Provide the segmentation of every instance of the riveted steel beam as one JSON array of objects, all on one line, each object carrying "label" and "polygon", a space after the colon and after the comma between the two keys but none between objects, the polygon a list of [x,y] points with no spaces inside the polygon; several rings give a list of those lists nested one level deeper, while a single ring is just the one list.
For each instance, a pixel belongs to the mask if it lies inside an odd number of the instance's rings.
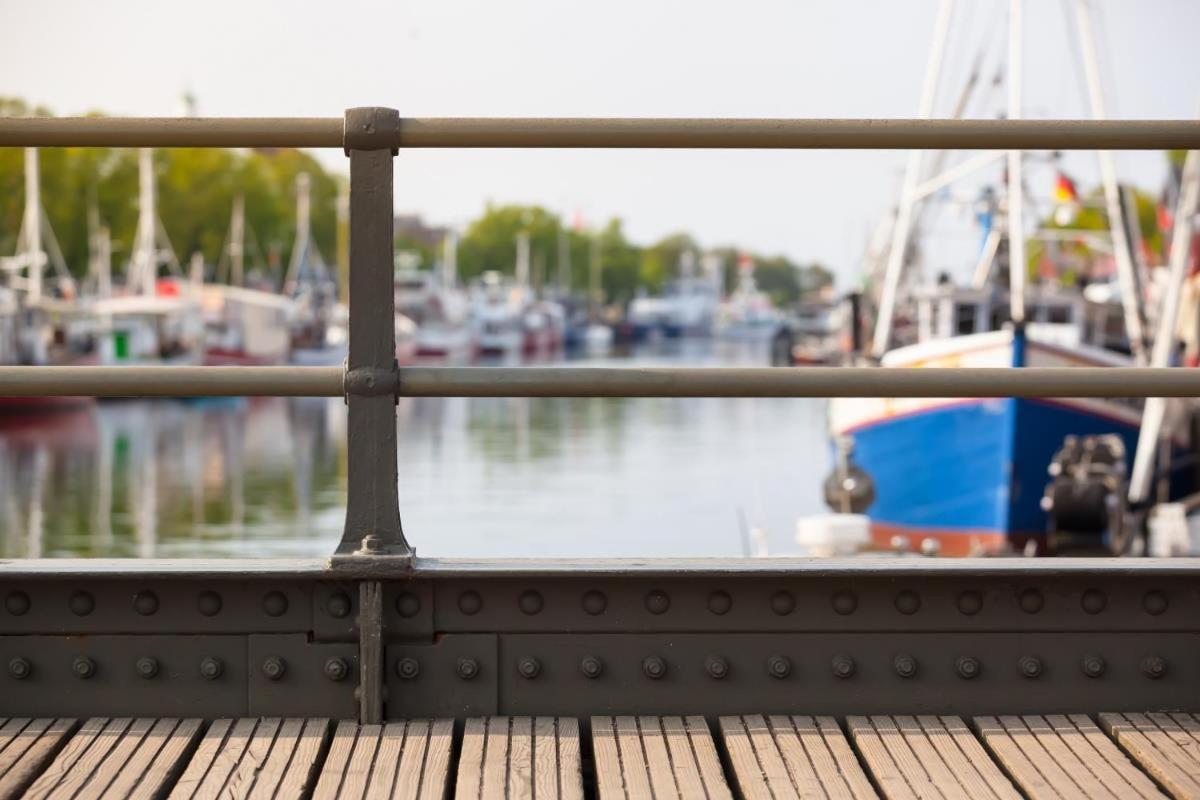
[{"label": "riveted steel beam", "polygon": [[[1200,149],[1200,123],[1189,120],[991,120],[825,119],[507,118],[407,118],[388,130],[384,144],[393,148],[690,148],[753,149],[1108,149]],[[346,147],[346,135],[342,118],[12,118],[0,120],[0,146],[198,147]]]}]

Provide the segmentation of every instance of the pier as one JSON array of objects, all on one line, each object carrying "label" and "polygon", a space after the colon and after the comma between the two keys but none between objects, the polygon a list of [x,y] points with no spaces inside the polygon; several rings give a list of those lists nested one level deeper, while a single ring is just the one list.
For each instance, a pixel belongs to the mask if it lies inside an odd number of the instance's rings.
[{"label": "pier", "polygon": [[766,121],[403,121],[394,109],[350,109],[343,120],[0,120],[1,146],[319,146],[344,148],[350,160],[350,348],[345,369],[27,367],[0,370],[0,393],[116,396],[300,394],[344,396],[349,407],[347,524],[336,553],[321,560],[34,560],[0,561],[0,798],[17,797],[798,797],[1198,797],[1200,785],[1200,563],[1186,559],[989,559],[449,561],[419,558],[401,526],[394,404],[401,395],[534,396],[1200,396],[1195,370],[607,370],[398,368],[395,363],[392,244],[393,158],[406,147],[1176,147],[1200,150],[1200,123]]}]

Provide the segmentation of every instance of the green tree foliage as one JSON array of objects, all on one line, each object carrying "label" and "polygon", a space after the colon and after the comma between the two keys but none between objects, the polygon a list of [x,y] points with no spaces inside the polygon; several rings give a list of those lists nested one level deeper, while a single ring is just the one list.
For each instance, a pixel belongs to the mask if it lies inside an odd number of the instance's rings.
[{"label": "green tree foliage", "polygon": [[[307,172],[311,180],[313,237],[327,261],[333,262],[335,249],[337,181],[308,154],[293,149],[241,151],[210,149],[164,149],[154,151],[159,216],[181,262],[198,250],[210,265],[219,261],[228,231],[234,196],[244,195],[249,243],[248,269],[262,261],[277,273],[286,264],[295,234],[295,184],[298,173]],[[88,208],[94,202],[102,224],[108,226],[113,238],[113,270],[120,275],[130,255],[137,223],[138,155],[133,149],[56,148],[40,150],[42,202],[70,270],[79,276],[86,272],[88,260]],[[0,148],[0,252],[10,253],[15,249],[24,201],[23,151],[18,148]],[[0,98],[0,115],[45,115],[45,109],[31,108],[20,101]]]},{"label": "green tree foliage", "polygon": [[[1030,275],[1039,275],[1039,266],[1048,258],[1053,262],[1059,279],[1070,286],[1087,272],[1097,259],[1112,257],[1107,253],[1098,252],[1082,238],[1077,241],[1062,241],[1052,242],[1036,239],[1026,244]],[[1110,230],[1103,189],[1096,188],[1082,195],[1080,207],[1069,221],[1061,223],[1051,214],[1040,223],[1045,230],[1095,232],[1106,232]],[[1127,188],[1126,191],[1132,191],[1136,210],[1136,225],[1141,234],[1145,249],[1149,252],[1152,263],[1157,259],[1160,264],[1164,254],[1164,236],[1158,225],[1157,203],[1153,197],[1137,189]]]}]

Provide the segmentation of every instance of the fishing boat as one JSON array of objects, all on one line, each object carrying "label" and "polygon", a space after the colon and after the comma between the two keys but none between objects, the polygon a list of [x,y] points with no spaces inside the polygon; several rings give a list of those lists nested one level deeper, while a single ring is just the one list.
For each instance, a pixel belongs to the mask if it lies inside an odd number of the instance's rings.
[{"label": "fishing boat", "polygon": [[409,269],[397,271],[394,281],[396,309],[415,323],[415,353],[416,357],[459,361],[469,360],[474,357],[476,348],[476,335],[470,321],[470,303],[465,292],[458,287],[456,264],[457,237],[450,231],[443,242],[443,257],[432,271]]},{"label": "fishing boat", "polygon": [[525,291],[507,282],[499,272],[487,270],[473,288],[472,310],[471,315],[476,332],[479,354],[486,357],[516,358],[524,351],[525,335],[523,320],[526,303]]},{"label": "fishing boat", "polygon": [[[307,365],[340,364],[345,359],[348,345],[347,313],[344,304],[339,302],[337,283],[311,234],[311,181],[308,173],[299,173],[296,178],[297,215],[296,234],[283,287],[283,295],[291,299],[296,307],[291,322],[292,363]],[[339,201],[338,208],[339,217],[347,212],[345,201]]]},{"label": "fishing boat", "polygon": [[783,323],[783,318],[772,302],[769,296],[758,288],[754,275],[754,262],[748,254],[742,254],[738,260],[738,283],[734,290],[716,311],[716,334],[722,338],[747,341],[767,341],[776,334]]}]

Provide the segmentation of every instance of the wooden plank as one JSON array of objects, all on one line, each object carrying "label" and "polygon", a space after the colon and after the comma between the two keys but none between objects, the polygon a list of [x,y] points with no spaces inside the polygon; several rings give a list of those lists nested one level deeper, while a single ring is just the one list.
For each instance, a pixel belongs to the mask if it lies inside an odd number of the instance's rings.
[{"label": "wooden plank", "polygon": [[[847,797],[848,793],[844,782],[838,774],[834,771],[832,786],[824,787],[814,764],[804,746],[793,718],[785,716],[775,715],[766,718],[767,724],[776,748],[788,771],[794,788],[800,797]],[[802,724],[811,724],[811,719],[799,718]],[[812,732],[819,741],[820,735],[813,726]]]},{"label": "wooden plank", "polygon": [[8,772],[22,757],[54,722],[54,719],[38,719],[20,718],[6,721],[7,738],[4,748],[0,750],[0,779],[4,778]]},{"label": "wooden plank", "polygon": [[[422,790],[422,773],[425,767],[429,741],[430,729],[430,720],[421,719],[407,721],[404,732],[403,749],[396,771],[395,787],[392,796],[401,800],[416,800]],[[381,748],[381,761],[383,752]]]},{"label": "wooden plank", "polygon": [[653,716],[640,716],[636,719],[653,796],[657,798],[672,798],[680,795],[660,719]]},{"label": "wooden plank", "polygon": [[931,725],[935,722],[941,725],[963,756],[968,765],[974,768],[995,796],[1006,799],[1019,797],[1019,792],[963,720],[956,716],[932,716],[924,719],[928,719]]},{"label": "wooden plank", "polygon": [[873,726],[881,742],[888,752],[897,768],[904,777],[905,781],[918,796],[924,798],[941,798],[942,794],[917,756],[912,750],[897,726],[894,719],[888,716],[873,716],[868,718],[868,722]]},{"label": "wooden plank", "polygon": [[193,750],[200,738],[204,723],[198,719],[185,719],[178,722],[167,734],[166,739],[155,749],[158,743],[153,729],[142,745],[147,752],[155,751],[146,767],[142,769],[136,785],[126,796],[131,800],[156,800],[161,797],[174,778],[184,769]]},{"label": "wooden plank", "polygon": [[301,718],[286,718],[281,724],[249,794],[250,800],[272,800],[290,764],[304,727],[305,720]]},{"label": "wooden plank", "polygon": [[447,795],[450,764],[454,741],[453,737],[454,719],[439,719],[432,722],[426,749],[425,763],[419,796],[420,800],[443,800]]},{"label": "wooden plank", "polygon": [[275,800],[298,800],[308,795],[308,791],[313,787],[318,766],[318,759],[329,733],[329,720],[325,718],[313,718],[305,721],[304,729],[295,745],[291,759],[275,792]]},{"label": "wooden plank", "polygon": [[1082,792],[1085,797],[1100,800],[1116,797],[1102,783],[1092,771],[1066,743],[1054,728],[1041,715],[1027,715],[1020,718],[1026,727],[1035,737],[1049,755],[1055,765],[1065,773]]},{"label": "wooden plank", "polygon": [[193,756],[169,796],[170,800],[184,800],[191,797],[202,782],[212,764],[232,730],[234,721],[230,719],[218,719],[212,723]]},{"label": "wooden plank", "polygon": [[[828,749],[835,766],[854,798],[876,798],[877,794],[871,784],[836,720],[829,716],[816,716],[814,721],[821,736],[821,740]],[[811,757],[815,757],[815,741],[813,748],[806,747]],[[820,760],[814,760],[820,771],[821,765]]]},{"label": "wooden plank", "polygon": [[597,789],[599,800],[625,800],[625,792],[615,728],[615,718],[608,716],[599,716],[591,718],[593,756],[595,767]]},{"label": "wooden plank", "polygon": [[1173,752],[1174,743],[1164,736],[1150,736],[1141,728],[1153,726],[1147,719],[1144,726],[1139,714],[1100,714],[1100,724],[1135,761],[1176,798],[1200,798],[1200,776],[1180,764],[1187,764],[1186,754]]},{"label": "wooden plank", "polygon": [[387,723],[382,726],[379,744],[370,769],[370,776],[366,783],[366,800],[382,800],[393,796],[393,790],[398,789],[397,780],[408,724],[402,721]]},{"label": "wooden plank", "polygon": [[465,723],[455,793],[456,800],[460,798],[467,799],[480,797],[482,789],[482,767],[486,749],[486,718],[469,718]]},{"label": "wooden plank", "polygon": [[888,800],[915,800],[918,796],[883,741],[877,730],[867,717],[859,716],[849,716],[847,722],[851,740],[862,756],[867,770],[874,776],[875,782]]},{"label": "wooden plank", "polygon": [[[33,720],[29,718],[0,718],[0,755],[2,755],[5,748],[8,744],[17,734],[28,726]],[[48,724],[48,719],[43,721]]]},{"label": "wooden plank", "polygon": [[524,798],[533,796],[533,742],[532,721],[530,717],[513,717],[510,721],[507,771],[508,775],[506,791],[502,796],[508,798]]},{"label": "wooden plank", "polygon": [[1196,741],[1200,742],[1200,715],[1181,713],[1171,713],[1170,716],[1180,727],[1187,731]]},{"label": "wooden plank", "polygon": [[92,776],[107,755],[121,740],[134,721],[130,718],[108,719],[101,729],[88,739],[81,749],[73,749],[74,739],[43,774],[37,778],[24,796],[33,800],[48,800],[52,798],[72,798]]},{"label": "wooden plank", "polygon": [[0,800],[10,800],[19,796],[68,743],[68,739],[77,724],[75,719],[35,719],[28,722],[8,743],[0,755]]},{"label": "wooden plank", "polygon": [[581,755],[578,720],[568,717],[556,719],[559,790],[561,800],[583,800],[584,794],[582,776]]},{"label": "wooden plank", "polygon": [[708,792],[713,800],[730,797],[730,790],[706,719],[698,714],[684,717],[684,724],[701,777]]},{"label": "wooden plank", "polygon": [[1178,748],[1180,752],[1187,755],[1195,771],[1200,772],[1200,743],[1181,727],[1175,721],[1169,714],[1149,712],[1144,716],[1167,736]]},{"label": "wooden plank", "polygon": [[615,728],[626,795],[629,800],[654,800],[639,729],[636,718],[632,716],[618,716],[615,720]]},{"label": "wooden plank", "polygon": [[232,800],[245,800],[249,795],[260,771],[264,767],[282,723],[280,718],[264,718],[259,720],[235,767],[231,772],[220,792],[220,797]]},{"label": "wooden plank", "polygon": [[219,797],[229,778],[233,774],[249,744],[259,721],[251,718],[237,720],[214,757],[202,781],[191,795],[196,800],[215,800]]},{"label": "wooden plank", "polygon": [[1086,800],[1087,795],[1072,774],[1063,769],[1053,755],[1029,728],[1021,717],[1013,715],[1004,715],[997,718],[1000,725],[1046,779],[1057,794],[1067,800]]},{"label": "wooden plank", "polygon": [[742,797],[752,800],[774,800],[767,778],[758,760],[751,736],[743,717],[734,716],[718,718],[723,740],[733,769],[735,784]]},{"label": "wooden plank", "polygon": [[[1011,783],[970,734],[969,730],[957,717],[953,718],[957,724],[952,731],[940,717],[929,715],[916,716],[916,721],[949,770],[968,797],[981,799],[990,797],[999,800],[1019,800],[1020,796]],[[970,753],[964,750],[958,738],[959,734],[965,734],[976,747]]]},{"label": "wooden plank", "polygon": [[112,797],[128,797],[146,775],[148,768],[161,748],[169,739],[172,732],[179,724],[179,719],[168,718],[155,720],[138,744],[135,752],[127,755],[124,762],[116,772],[106,790],[107,794]]},{"label": "wooden plank", "polygon": [[689,734],[683,718],[678,716],[668,716],[660,719],[659,724],[672,766],[673,776],[680,797],[701,797],[728,796],[728,791],[723,795],[716,794],[723,787],[714,787],[716,791],[711,791],[705,785]]},{"label": "wooden plank", "polygon": [[985,744],[1030,800],[1056,800],[1060,797],[1049,781],[1039,770],[996,717],[987,716],[975,718],[975,724]]},{"label": "wooden plank", "polygon": [[379,747],[384,726],[378,724],[360,725],[353,750],[342,777],[337,797],[362,798],[365,793]]},{"label": "wooden plank", "polygon": [[332,800],[337,797],[340,790],[346,767],[353,752],[359,731],[358,723],[351,721],[341,721],[336,727],[329,751],[322,765],[314,795],[314,800]]},{"label": "wooden plank", "polygon": [[487,721],[487,736],[483,764],[483,772],[480,796],[483,800],[491,800],[495,798],[503,798],[507,787],[507,775],[509,739],[511,717],[490,717]]},{"label": "wooden plank", "polygon": [[557,800],[560,796],[558,761],[557,722],[554,717],[538,717],[533,720],[533,730],[532,734],[533,748],[532,760],[533,768],[533,785],[535,797],[546,800]]},{"label": "wooden plank", "polygon": [[79,781],[63,781],[55,791],[54,796],[69,800],[77,795],[88,797],[125,797],[124,793],[108,793],[109,787],[127,768],[129,763],[157,721],[151,718],[139,718],[134,720],[120,738],[97,763],[95,768],[88,775],[82,766],[74,770],[72,774],[83,773]]},{"label": "wooden plank", "polygon": [[[969,795],[966,789],[946,763],[938,749],[934,747],[922,728],[913,716],[905,715],[895,715],[892,719],[912,752],[919,762],[942,797],[948,800],[968,800]],[[978,800],[984,800],[992,795],[986,785],[981,785],[984,793]]]},{"label": "wooden plank", "polygon": [[1103,734],[1095,724],[1085,715],[1046,715],[1045,719],[1105,787],[1117,797],[1140,797],[1146,800],[1155,800],[1165,797],[1144,774],[1134,766],[1115,744]]}]

